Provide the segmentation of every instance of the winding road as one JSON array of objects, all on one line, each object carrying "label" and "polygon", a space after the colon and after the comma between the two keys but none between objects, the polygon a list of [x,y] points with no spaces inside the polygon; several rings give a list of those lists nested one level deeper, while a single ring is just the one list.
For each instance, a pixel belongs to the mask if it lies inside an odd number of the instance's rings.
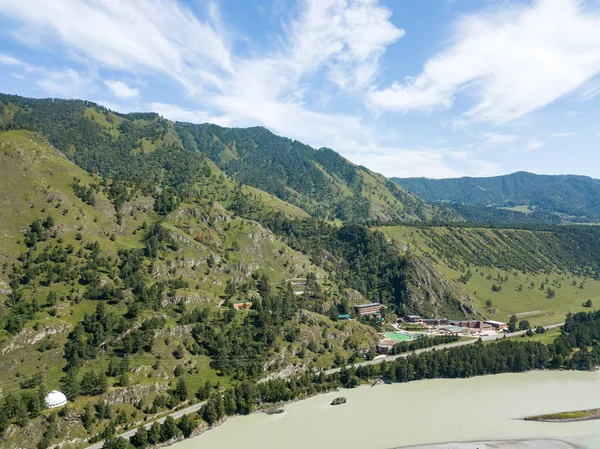
[{"label": "winding road", "polygon": [[[162,424],[168,416],[170,416],[177,419],[187,414],[190,414],[199,411],[202,406],[207,402],[203,401],[204,402],[197,403],[186,408],[176,411],[157,420],[152,421],[145,424],[144,427],[148,430],[152,425],[155,422]],[[132,429],[117,436],[127,439],[131,437],[137,432],[137,428]],[[100,449],[103,447],[104,441],[100,441],[102,442],[95,443],[87,447],[86,449]]]},{"label": "winding road", "polygon": [[[360,366],[377,364],[394,360],[401,357],[407,357],[412,354],[418,354],[434,350],[438,350],[472,344],[478,341],[477,337],[472,339],[434,346],[396,355],[391,355],[347,366],[348,368]],[[204,401],[176,411],[157,420],[149,422],[144,425],[146,429],[150,428],[154,422],[163,423],[168,415],[176,419],[184,415],[193,413],[198,411],[207,402]],[[517,337],[522,335],[527,331],[517,331],[517,332],[500,335],[495,335],[482,337],[482,341],[492,341],[498,339]],[[136,428],[118,435],[119,436],[128,439],[137,432]],[[102,449],[104,441],[102,441],[86,447],[86,449]],[[565,323],[560,323],[543,327],[547,330],[561,327]],[[342,368],[334,368],[323,372],[328,375],[339,372]]]}]

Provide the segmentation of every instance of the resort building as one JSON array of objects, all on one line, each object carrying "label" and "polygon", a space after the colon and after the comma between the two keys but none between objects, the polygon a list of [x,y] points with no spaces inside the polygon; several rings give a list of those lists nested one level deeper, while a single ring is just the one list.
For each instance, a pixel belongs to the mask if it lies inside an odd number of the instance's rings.
[{"label": "resort building", "polygon": [[412,323],[420,323],[421,321],[421,317],[416,315],[406,315],[406,321]]},{"label": "resort building", "polygon": [[364,304],[355,306],[357,313],[361,316],[379,314],[382,307],[382,304],[378,303],[371,303],[369,304]]},{"label": "resort building", "polygon": [[376,351],[378,354],[382,354],[387,355],[389,354],[391,350],[398,341],[393,340],[389,339],[385,339],[377,343],[376,347]]},{"label": "resort building", "polygon": [[348,314],[339,314],[338,316],[338,320],[347,320],[351,319],[351,316]]},{"label": "resort building", "polygon": [[449,326],[444,326],[439,328],[440,332],[447,334],[454,335],[464,334],[469,332],[469,328],[465,327],[461,327],[453,325],[447,325]]},{"label": "resort building", "polygon": [[485,323],[489,324],[493,329],[499,331],[503,329],[507,328],[507,323],[496,321],[488,320],[490,321],[485,321]]},{"label": "resort building", "polygon": [[424,318],[420,321],[428,325],[444,325],[448,324],[449,319],[445,318]]},{"label": "resort building", "polygon": [[247,310],[251,308],[253,303],[249,301],[248,302],[234,303],[233,306],[235,310]]}]

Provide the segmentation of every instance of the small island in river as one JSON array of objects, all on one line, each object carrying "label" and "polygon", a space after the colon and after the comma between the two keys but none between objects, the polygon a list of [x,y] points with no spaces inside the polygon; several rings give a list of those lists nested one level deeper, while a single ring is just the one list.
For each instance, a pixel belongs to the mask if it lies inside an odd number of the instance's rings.
[{"label": "small island in river", "polygon": [[345,397],[339,397],[332,400],[331,405],[335,405],[333,406],[345,404],[347,401]]},{"label": "small island in river", "polygon": [[600,419],[600,408],[595,409],[591,409],[585,410],[564,412],[558,413],[541,415],[524,418],[527,421],[550,422],[569,422],[584,421],[591,420]]}]

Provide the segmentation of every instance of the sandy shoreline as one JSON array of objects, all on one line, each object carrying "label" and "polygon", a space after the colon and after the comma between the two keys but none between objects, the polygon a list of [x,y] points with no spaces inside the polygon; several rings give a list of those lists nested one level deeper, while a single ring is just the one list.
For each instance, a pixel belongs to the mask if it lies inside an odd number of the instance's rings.
[{"label": "sandy shoreline", "polygon": [[552,439],[537,439],[533,440],[517,440],[495,441],[463,442],[456,442],[436,444],[430,444],[404,447],[396,449],[578,449],[579,447],[571,443],[565,441]]}]

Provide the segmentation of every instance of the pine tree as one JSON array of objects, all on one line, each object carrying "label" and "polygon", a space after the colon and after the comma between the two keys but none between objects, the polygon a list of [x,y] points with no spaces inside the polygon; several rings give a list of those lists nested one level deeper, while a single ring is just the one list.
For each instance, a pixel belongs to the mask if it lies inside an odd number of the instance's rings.
[{"label": "pine tree", "polygon": [[159,444],[161,441],[161,426],[158,422],[154,422],[150,428],[148,432],[148,442],[153,445]]},{"label": "pine tree", "polygon": [[180,377],[174,392],[175,396],[176,397],[181,401],[183,401],[187,399],[188,391],[187,386],[183,377]]},{"label": "pine tree", "polygon": [[144,449],[148,444],[148,431],[143,426],[138,428],[136,433],[130,438],[130,443],[135,447],[139,449]]},{"label": "pine tree", "polygon": [[191,434],[192,434],[196,427],[196,424],[190,416],[186,414],[178,421],[177,426],[181,431],[185,438],[189,438]]},{"label": "pine tree", "polygon": [[77,372],[76,368],[70,368],[62,379],[61,381],[62,387],[62,391],[65,395],[69,401],[73,401],[79,396],[80,392],[80,384],[77,376]]},{"label": "pine tree", "polygon": [[171,439],[177,435],[179,431],[174,420],[172,416],[167,416],[164,422],[161,426],[160,431],[161,438],[161,442],[165,442]]}]

